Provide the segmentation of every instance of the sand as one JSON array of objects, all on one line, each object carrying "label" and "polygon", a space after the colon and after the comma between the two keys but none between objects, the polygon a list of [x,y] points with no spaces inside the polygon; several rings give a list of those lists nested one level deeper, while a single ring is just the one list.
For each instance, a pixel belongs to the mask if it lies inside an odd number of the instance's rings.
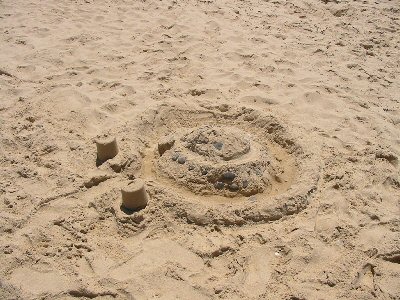
[{"label": "sand", "polygon": [[[79,0],[75,1],[1,0],[0,5],[1,50],[0,57],[0,299],[400,299],[400,68],[399,1],[333,1],[329,0],[275,1],[131,1]],[[147,207],[133,211],[122,207],[121,190],[137,179],[143,180],[148,198]],[[105,136],[116,139],[118,149],[106,161],[98,160],[96,140]]]}]

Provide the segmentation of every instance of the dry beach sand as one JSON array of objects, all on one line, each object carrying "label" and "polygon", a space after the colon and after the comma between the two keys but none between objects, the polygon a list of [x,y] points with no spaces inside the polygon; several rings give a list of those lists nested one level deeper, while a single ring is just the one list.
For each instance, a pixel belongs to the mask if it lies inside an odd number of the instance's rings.
[{"label": "dry beach sand", "polygon": [[[0,0],[0,299],[400,299],[400,48],[400,1],[282,0],[187,1],[69,0]],[[145,208],[134,212],[121,208],[121,190],[138,177],[144,180],[149,202]],[[96,137],[116,137],[119,153],[105,162],[96,161]]]}]

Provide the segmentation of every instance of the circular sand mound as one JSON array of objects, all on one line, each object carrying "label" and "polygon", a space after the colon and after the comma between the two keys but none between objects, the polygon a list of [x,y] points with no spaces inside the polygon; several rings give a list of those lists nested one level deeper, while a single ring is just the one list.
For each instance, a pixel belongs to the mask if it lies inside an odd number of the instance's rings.
[{"label": "circular sand mound", "polygon": [[[159,142],[159,149],[168,149],[160,152],[160,156],[157,160],[156,165],[160,172],[165,174],[181,185],[187,187],[196,194],[207,195],[218,195],[233,197],[240,195],[249,196],[264,192],[271,187],[271,181],[282,173],[278,162],[274,156],[269,155],[268,150],[265,146],[253,140],[251,135],[240,129],[233,127],[223,126],[204,125],[193,129],[181,129]],[[166,141],[170,147],[165,147]]]},{"label": "circular sand mound", "polygon": [[161,106],[153,115],[154,119],[149,122],[148,115],[138,126],[141,136],[148,136],[148,151],[144,153],[142,174],[148,183],[152,200],[161,203],[172,212],[190,222],[201,224],[243,224],[247,222],[265,222],[279,219],[283,216],[297,213],[306,207],[312,194],[316,189],[319,170],[316,150],[311,147],[313,143],[300,131],[285,124],[271,113],[263,113],[247,108],[235,108],[224,106],[183,109],[172,106]]}]

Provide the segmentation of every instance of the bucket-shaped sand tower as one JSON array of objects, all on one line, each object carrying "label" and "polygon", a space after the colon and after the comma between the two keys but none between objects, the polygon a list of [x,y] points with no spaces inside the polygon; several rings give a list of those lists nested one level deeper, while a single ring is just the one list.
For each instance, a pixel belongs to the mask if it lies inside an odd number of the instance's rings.
[{"label": "bucket-shaped sand tower", "polygon": [[102,162],[103,162],[114,157],[118,154],[118,148],[117,144],[116,139],[115,137],[104,137],[96,139],[97,153],[97,159]]},{"label": "bucket-shaped sand tower", "polygon": [[148,195],[146,191],[145,182],[141,179],[136,179],[131,182],[125,187],[121,190],[122,196],[122,206],[130,210],[138,210],[143,208],[147,206],[148,200]]}]

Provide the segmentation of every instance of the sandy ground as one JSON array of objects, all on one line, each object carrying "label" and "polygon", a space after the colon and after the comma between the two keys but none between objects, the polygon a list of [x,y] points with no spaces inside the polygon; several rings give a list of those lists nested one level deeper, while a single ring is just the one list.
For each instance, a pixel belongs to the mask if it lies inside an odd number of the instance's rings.
[{"label": "sandy ground", "polygon": [[[269,1],[161,1],[50,0],[42,1],[0,0],[0,50],[0,299],[400,299],[400,92],[399,67],[400,49],[400,1],[283,0]],[[194,154],[182,145],[186,133],[202,126],[231,128],[216,135],[231,143],[225,156],[207,144],[203,154]],[[120,210],[122,188],[134,178],[143,178],[150,200],[145,209],[132,213]],[[95,138],[103,133],[116,137],[120,151],[116,158],[97,165]],[[209,181],[209,175],[190,173],[192,160],[195,172],[206,164],[216,172],[227,171],[235,162],[242,181]],[[170,133],[177,144],[162,155],[157,151],[158,141]],[[246,193],[245,175],[257,176],[259,193]],[[173,151],[187,151],[185,159],[174,165]],[[239,156],[231,161],[223,160],[236,149]]]}]

